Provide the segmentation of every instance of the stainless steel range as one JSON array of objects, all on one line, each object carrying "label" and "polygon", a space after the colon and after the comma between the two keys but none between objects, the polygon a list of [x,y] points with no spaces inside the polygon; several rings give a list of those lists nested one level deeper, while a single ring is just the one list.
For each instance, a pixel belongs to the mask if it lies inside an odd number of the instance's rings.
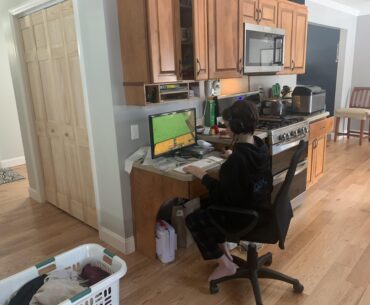
[{"label": "stainless steel range", "polygon": [[[307,121],[300,118],[290,118],[262,116],[257,127],[257,130],[268,131],[268,141],[271,157],[271,163],[274,185],[274,189],[272,194],[273,200],[285,179],[289,167],[290,161],[298,145],[301,140],[308,141],[309,125]],[[306,153],[302,156],[297,168],[291,187],[290,194],[290,198],[293,199],[303,193],[306,189],[307,161],[307,149]]]}]

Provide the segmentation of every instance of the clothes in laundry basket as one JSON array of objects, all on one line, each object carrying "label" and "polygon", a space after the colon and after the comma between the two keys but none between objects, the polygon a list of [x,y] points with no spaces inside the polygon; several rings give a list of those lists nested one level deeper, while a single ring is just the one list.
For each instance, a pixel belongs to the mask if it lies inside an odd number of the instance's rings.
[{"label": "clothes in laundry basket", "polygon": [[98,267],[94,266],[90,265],[92,264],[87,264],[83,269],[81,275],[82,278],[88,281],[88,286],[91,286],[95,284],[108,277],[110,274]]},{"label": "clothes in laundry basket", "polygon": [[37,292],[32,299],[29,305],[57,305],[66,300],[85,290],[86,288],[81,286],[78,281],[69,279],[51,279],[46,282]]},{"label": "clothes in laundry basket", "polygon": [[9,305],[29,305],[30,302],[32,298],[39,289],[44,283],[44,281],[47,276],[48,275],[42,275],[30,281],[21,287],[11,299],[8,304]]}]

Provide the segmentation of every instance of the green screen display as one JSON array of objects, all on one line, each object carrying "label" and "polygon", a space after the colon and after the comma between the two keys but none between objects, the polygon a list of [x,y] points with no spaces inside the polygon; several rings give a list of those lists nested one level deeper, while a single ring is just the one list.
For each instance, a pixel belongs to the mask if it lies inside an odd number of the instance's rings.
[{"label": "green screen display", "polygon": [[173,150],[195,144],[196,140],[195,131],[195,111],[193,110],[170,113],[152,117],[152,143],[154,146],[154,155],[160,155]]}]

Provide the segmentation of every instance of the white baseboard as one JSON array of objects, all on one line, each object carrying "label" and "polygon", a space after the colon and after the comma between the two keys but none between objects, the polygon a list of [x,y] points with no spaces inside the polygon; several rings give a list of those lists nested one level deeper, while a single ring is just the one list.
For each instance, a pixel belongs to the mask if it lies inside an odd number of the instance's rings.
[{"label": "white baseboard", "polygon": [[132,237],[126,238],[126,239],[122,237],[108,229],[104,227],[101,227],[99,231],[99,235],[101,240],[107,243],[118,250],[124,253],[125,254],[129,254],[135,251],[135,247],[134,238]]},{"label": "white baseboard", "polygon": [[25,158],[24,156],[20,156],[20,157],[9,159],[4,160],[0,161],[0,168],[4,168],[13,167],[25,164]]},{"label": "white baseboard", "polygon": [[42,195],[37,190],[33,188],[29,187],[29,196],[34,200],[37,202],[41,203],[45,202]]}]

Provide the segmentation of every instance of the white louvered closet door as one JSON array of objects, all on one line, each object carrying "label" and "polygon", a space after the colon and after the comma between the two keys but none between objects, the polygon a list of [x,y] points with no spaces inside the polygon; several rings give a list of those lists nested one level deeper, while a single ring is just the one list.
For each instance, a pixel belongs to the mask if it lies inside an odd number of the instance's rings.
[{"label": "white louvered closet door", "polygon": [[41,156],[43,166],[45,186],[47,200],[61,209],[91,226],[97,228],[97,220],[95,199],[92,176],[88,137],[87,133],[77,43],[75,29],[72,1],[69,0],[18,19],[23,38],[25,59],[27,68]]}]

